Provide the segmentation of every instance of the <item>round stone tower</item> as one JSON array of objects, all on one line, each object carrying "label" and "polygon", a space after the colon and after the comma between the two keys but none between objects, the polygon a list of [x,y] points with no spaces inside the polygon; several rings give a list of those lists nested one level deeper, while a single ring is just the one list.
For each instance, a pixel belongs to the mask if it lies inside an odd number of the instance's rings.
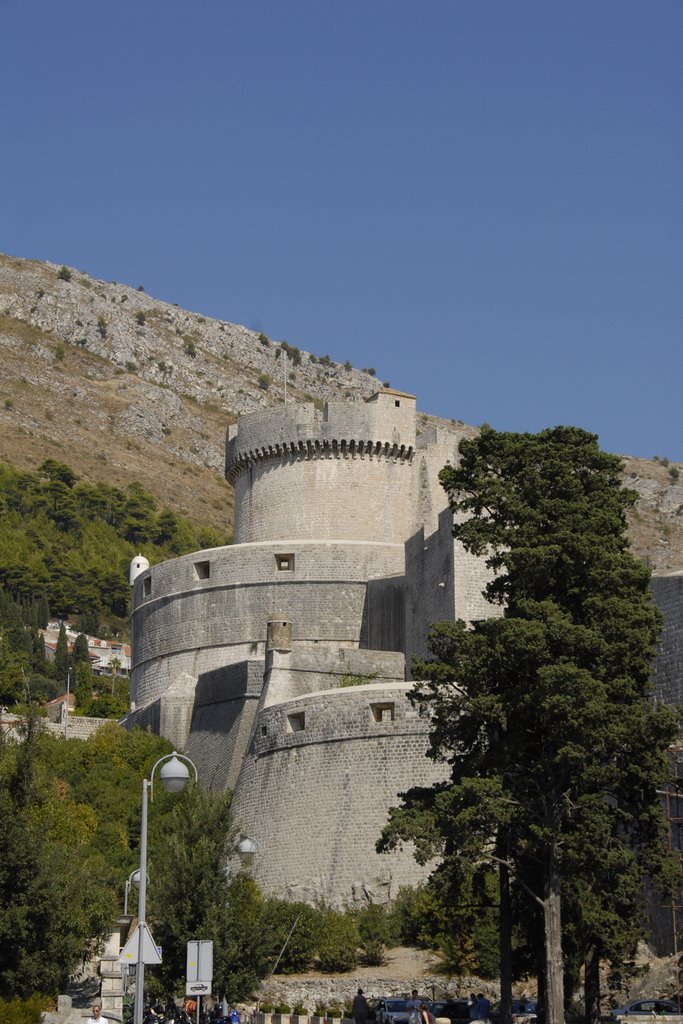
[{"label": "round stone tower", "polygon": [[415,507],[411,467],[415,446],[415,397],[386,389],[364,402],[326,404],[322,420],[315,418],[314,404],[286,406],[251,414],[229,429],[226,462],[226,477],[235,487],[235,543],[245,543],[275,539],[404,543],[414,526]]}]

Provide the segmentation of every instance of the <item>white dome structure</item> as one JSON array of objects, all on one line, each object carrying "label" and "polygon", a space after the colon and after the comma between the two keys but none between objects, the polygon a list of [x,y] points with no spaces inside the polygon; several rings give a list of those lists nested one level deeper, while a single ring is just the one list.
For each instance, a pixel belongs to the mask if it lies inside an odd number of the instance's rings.
[{"label": "white dome structure", "polygon": [[141,554],[137,554],[131,562],[129,572],[129,583],[132,587],[135,581],[139,575],[149,569],[150,565],[149,561]]}]

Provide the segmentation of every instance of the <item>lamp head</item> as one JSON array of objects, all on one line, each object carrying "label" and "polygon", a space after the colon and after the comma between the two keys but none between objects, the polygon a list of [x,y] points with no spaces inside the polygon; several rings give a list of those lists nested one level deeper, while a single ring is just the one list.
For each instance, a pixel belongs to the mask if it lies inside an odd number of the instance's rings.
[{"label": "lamp head", "polygon": [[176,757],[174,752],[173,756],[159,768],[159,778],[164,788],[167,792],[176,793],[181,792],[185,787],[189,779],[190,774],[187,766]]}]

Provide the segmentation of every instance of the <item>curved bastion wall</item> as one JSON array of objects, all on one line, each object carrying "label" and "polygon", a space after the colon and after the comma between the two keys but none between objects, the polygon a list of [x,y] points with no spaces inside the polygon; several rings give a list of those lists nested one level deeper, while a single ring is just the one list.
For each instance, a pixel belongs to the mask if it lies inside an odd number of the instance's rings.
[{"label": "curved bastion wall", "polygon": [[400,886],[423,882],[426,870],[415,862],[410,847],[382,855],[374,849],[391,806],[399,803],[399,794],[417,783],[427,786],[446,777],[445,767],[427,759],[429,723],[409,704],[406,684],[372,683],[324,691],[259,708],[256,727],[241,769],[233,803],[233,815],[241,831],[257,842],[258,851],[253,864],[254,878],[264,891],[310,902],[322,899],[336,906],[383,901],[395,897]]},{"label": "curved bastion wall", "polygon": [[401,577],[404,566],[404,548],[397,544],[343,543],[281,540],[276,542],[221,547],[197,552],[152,567],[136,578],[133,595],[131,699],[137,711],[163,696],[167,690],[185,680],[188,701],[192,701],[193,687],[200,675],[256,656],[265,641],[266,623],[277,610],[297,619],[296,640],[313,645],[366,646],[369,627],[376,632],[381,628],[381,609],[374,609],[372,624],[368,620],[367,580]]},{"label": "curved bastion wall", "polygon": [[316,419],[312,404],[257,412],[240,418],[238,426],[229,428],[225,476],[235,487],[235,540],[239,544],[285,536],[307,539],[371,540],[403,542],[414,528],[415,508],[411,467],[415,449],[415,398],[396,392],[385,392],[364,403],[335,403],[325,406],[323,419]]}]

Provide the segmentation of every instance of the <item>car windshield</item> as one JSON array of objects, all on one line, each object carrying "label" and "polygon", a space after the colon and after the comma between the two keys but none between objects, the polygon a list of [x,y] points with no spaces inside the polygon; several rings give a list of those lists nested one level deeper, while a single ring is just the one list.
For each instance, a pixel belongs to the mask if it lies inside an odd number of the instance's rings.
[{"label": "car windshield", "polygon": [[407,1009],[407,1000],[387,1000],[386,1005],[387,1010],[393,1012],[399,1011],[403,1011]]}]

